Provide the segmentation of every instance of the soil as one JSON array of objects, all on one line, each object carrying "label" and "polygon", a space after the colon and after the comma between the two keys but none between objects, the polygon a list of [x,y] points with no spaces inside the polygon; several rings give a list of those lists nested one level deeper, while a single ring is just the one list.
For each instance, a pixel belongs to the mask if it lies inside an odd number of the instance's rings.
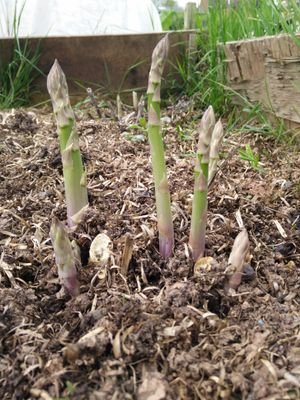
[{"label": "soil", "polygon": [[[61,161],[54,118],[49,110],[14,110],[0,115],[0,191],[1,195],[0,236],[0,399],[5,400],[43,399],[88,400],[121,399],[155,400],[166,399],[214,399],[265,400],[300,399],[300,184],[299,153],[269,138],[258,136],[253,132],[226,132],[219,172],[210,190],[206,248],[206,255],[214,258],[214,264],[195,270],[188,246],[193,184],[194,151],[197,138],[194,128],[202,113],[194,110],[189,103],[182,102],[164,110],[164,131],[175,231],[175,249],[173,258],[164,260],[159,257],[154,194],[148,144],[142,127],[136,129],[130,128],[132,113],[120,122],[111,117],[110,109],[103,110],[101,120],[93,110],[77,109],[77,128],[80,135],[80,144],[87,172],[90,207],[82,223],[70,235],[80,246],[82,266],[79,270],[80,294],[74,299],[64,292],[59,282],[49,233],[52,216],[66,221]],[[251,245],[241,284],[236,290],[225,291],[227,262],[235,237],[240,232],[237,220],[238,210],[248,231]],[[112,241],[109,260],[103,268],[89,262],[90,243],[98,233],[106,233]],[[248,142],[261,159],[259,166],[241,159],[239,152]],[[133,245],[127,274],[123,252]]]}]

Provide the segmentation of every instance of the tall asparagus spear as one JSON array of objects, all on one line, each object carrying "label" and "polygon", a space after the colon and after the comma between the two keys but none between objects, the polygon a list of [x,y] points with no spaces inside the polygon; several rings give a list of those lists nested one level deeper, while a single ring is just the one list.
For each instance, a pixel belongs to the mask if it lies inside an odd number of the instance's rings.
[{"label": "tall asparagus spear", "polygon": [[67,291],[70,295],[75,296],[79,293],[79,285],[77,279],[77,270],[76,265],[78,261],[75,256],[71,243],[69,239],[68,234],[63,224],[59,220],[55,218],[52,223],[50,231],[50,235],[52,243],[54,250],[56,262],[58,269],[58,274],[61,281],[63,285]]},{"label": "tall asparagus spear", "polygon": [[199,129],[199,137],[194,174],[195,172],[194,190],[194,194],[192,208],[191,228],[189,241],[192,251],[193,257],[195,261],[204,254],[207,213],[208,178],[210,146],[212,133],[215,125],[215,118],[212,106],[210,106],[205,112],[202,118]]},{"label": "tall asparagus spear", "polygon": [[168,34],[164,38],[159,41],[152,54],[152,62],[149,77],[147,94],[148,96],[148,135],[150,146],[155,189],[157,216],[159,236],[159,249],[162,257],[167,258],[172,255],[174,244],[174,234],[171,207],[170,194],[168,185],[166,165],[164,154],[164,146],[161,134],[160,107],[160,92],[162,75],[168,53],[169,45]]},{"label": "tall asparagus spear", "polygon": [[64,181],[67,209],[68,223],[70,227],[76,225],[76,217],[88,204],[88,198],[86,184],[86,176],[83,165],[79,147],[79,140],[75,125],[75,117],[70,103],[66,78],[57,60],[56,59],[48,75],[47,82],[47,86],[52,102],[54,113],[56,117],[62,158]]}]

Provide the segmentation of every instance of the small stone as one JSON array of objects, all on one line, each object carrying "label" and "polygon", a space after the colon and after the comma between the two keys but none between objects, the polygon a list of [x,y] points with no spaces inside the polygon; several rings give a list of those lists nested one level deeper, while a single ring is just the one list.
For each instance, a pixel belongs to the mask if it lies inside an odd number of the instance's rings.
[{"label": "small stone", "polygon": [[167,125],[171,123],[172,119],[170,117],[166,116],[165,116],[161,118],[161,122],[162,124],[166,124]]},{"label": "small stone", "polygon": [[280,253],[281,254],[286,257],[294,253],[295,247],[296,246],[292,243],[290,242],[285,242],[276,246],[276,251]]},{"label": "small stone", "polygon": [[255,278],[255,271],[251,265],[250,264],[246,264],[243,271],[243,275],[242,279],[244,282],[248,282],[254,280]]},{"label": "small stone", "polygon": [[263,320],[261,319],[260,319],[257,321],[259,326],[262,327],[264,327],[265,324]]}]

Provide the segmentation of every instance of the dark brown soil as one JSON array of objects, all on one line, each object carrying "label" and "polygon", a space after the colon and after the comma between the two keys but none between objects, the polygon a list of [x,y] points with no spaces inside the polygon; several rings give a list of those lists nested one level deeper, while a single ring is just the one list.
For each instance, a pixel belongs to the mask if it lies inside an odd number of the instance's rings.
[{"label": "dark brown soil", "polygon": [[[169,114],[171,119],[164,129],[175,228],[176,246],[173,258],[165,263],[158,254],[154,195],[148,144],[141,140],[142,129],[128,138],[119,123],[105,117],[100,120],[83,111],[77,112],[82,151],[88,174],[90,208],[84,222],[71,234],[81,248],[80,295],[72,299],[61,290],[49,235],[50,222],[53,216],[66,220],[61,162],[54,119],[50,113],[18,110],[0,115],[0,245],[0,400],[42,399],[97,400],[224,399],[265,400],[300,399],[300,186],[299,153],[269,139],[227,131],[220,170],[210,191],[207,236],[207,255],[215,258],[218,267],[194,275],[188,247],[189,224],[193,186],[193,151],[196,141],[192,120],[199,117],[188,110]],[[251,240],[251,256],[242,283],[236,292],[224,293],[225,270],[234,239],[240,229],[235,218],[239,210]],[[109,263],[103,268],[88,264],[88,254],[91,241],[100,232],[105,232],[114,243]],[[258,171],[239,157],[239,149],[249,142],[254,152],[260,152],[262,168]],[[133,239],[133,253],[126,278],[119,273],[126,237]]]}]

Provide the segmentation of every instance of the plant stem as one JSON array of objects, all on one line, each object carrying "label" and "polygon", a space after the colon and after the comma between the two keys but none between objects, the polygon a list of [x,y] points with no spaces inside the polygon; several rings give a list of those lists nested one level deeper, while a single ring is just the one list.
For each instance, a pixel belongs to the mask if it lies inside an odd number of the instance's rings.
[{"label": "plant stem", "polygon": [[167,34],[157,45],[154,50],[152,56],[152,62],[149,77],[148,88],[147,92],[148,98],[148,135],[150,146],[153,173],[155,188],[156,205],[159,237],[159,250],[162,257],[167,258],[172,255],[174,244],[174,234],[171,207],[170,194],[168,185],[166,163],[165,161],[163,140],[161,134],[160,109],[160,94],[161,80],[164,67],[167,58],[169,45]]},{"label": "plant stem", "polygon": [[86,176],[83,165],[79,147],[79,140],[75,125],[75,117],[72,109],[70,103],[67,84],[65,76],[57,60],[56,59],[48,75],[47,84],[48,90],[52,101],[54,113],[56,117],[62,158],[64,180],[68,220],[70,228],[78,223],[78,218],[81,214],[88,204],[88,198],[86,184]]},{"label": "plant stem", "polygon": [[191,227],[189,243],[191,247],[194,261],[197,261],[198,258],[203,256],[205,247],[205,238],[207,214],[208,175],[209,165],[209,159],[210,143],[213,129],[215,125],[215,118],[212,106],[210,106],[203,115],[199,129],[199,139],[194,172],[195,174],[194,189],[194,193],[192,209]]}]

